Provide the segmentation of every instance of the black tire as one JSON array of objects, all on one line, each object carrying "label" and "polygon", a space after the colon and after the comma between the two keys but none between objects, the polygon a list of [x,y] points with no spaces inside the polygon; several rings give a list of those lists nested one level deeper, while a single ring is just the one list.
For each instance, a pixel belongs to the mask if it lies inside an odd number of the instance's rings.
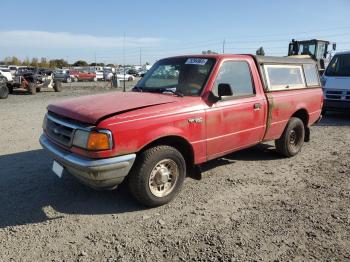
[{"label": "black tire", "polygon": [[61,92],[62,90],[62,83],[59,81],[55,81],[53,87],[54,91],[57,92]]},{"label": "black tire", "polygon": [[6,99],[8,97],[9,91],[8,87],[6,85],[2,85],[1,87],[0,85],[0,99]]},{"label": "black tire", "polygon": [[72,78],[70,77],[69,76],[66,80],[66,83],[71,83],[72,82]]},{"label": "black tire", "polygon": [[129,77],[128,79],[129,83],[131,81],[133,81],[133,77]]},{"label": "black tire", "polygon": [[291,157],[294,156],[299,153],[301,149],[305,139],[305,127],[303,122],[300,118],[292,117],[289,121],[280,139],[275,140],[276,151],[280,154],[287,157]]},{"label": "black tire", "polygon": [[31,82],[28,84],[28,90],[29,94],[34,95],[36,94],[36,88],[37,88],[35,84]]},{"label": "black tire", "polygon": [[41,92],[41,87],[36,87],[36,91],[37,93]]},{"label": "black tire", "polygon": [[[169,202],[177,195],[180,190],[186,175],[186,163],[181,153],[173,147],[167,146],[158,146],[147,149],[139,154],[128,178],[128,182],[130,190],[133,196],[142,204],[149,207],[154,207],[163,205]],[[152,171],[157,172],[153,177],[154,180],[160,180],[164,177],[156,178],[160,172],[155,170],[159,166],[162,161],[169,161],[176,166],[177,175],[168,176],[168,182],[174,179],[174,184],[170,186],[171,191],[167,194],[163,196],[157,196],[153,193],[149,184]],[[157,182],[163,183],[161,180]]]},{"label": "black tire", "polygon": [[10,84],[7,85],[7,86],[9,93],[9,94],[13,94],[13,86]]}]

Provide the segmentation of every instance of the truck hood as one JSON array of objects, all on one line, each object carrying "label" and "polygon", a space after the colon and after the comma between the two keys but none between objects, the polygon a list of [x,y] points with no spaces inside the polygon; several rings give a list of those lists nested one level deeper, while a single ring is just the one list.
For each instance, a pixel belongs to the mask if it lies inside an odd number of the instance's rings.
[{"label": "truck hood", "polygon": [[115,93],[110,93],[97,95],[85,96],[51,104],[48,107],[48,111],[53,112],[61,116],[73,119],[82,122],[90,124],[97,124],[102,119],[115,115],[138,109],[163,104],[173,103],[179,101],[180,97],[169,95],[151,93],[131,92],[117,92]]},{"label": "truck hood", "polygon": [[340,76],[332,77],[326,76],[323,78],[327,81],[326,82],[324,87],[327,89],[337,89],[346,90],[350,90],[350,77],[344,77]]}]

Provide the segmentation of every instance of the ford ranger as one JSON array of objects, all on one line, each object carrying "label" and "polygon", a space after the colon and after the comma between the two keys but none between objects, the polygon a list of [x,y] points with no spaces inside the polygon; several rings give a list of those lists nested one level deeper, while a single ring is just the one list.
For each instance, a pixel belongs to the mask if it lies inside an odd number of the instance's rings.
[{"label": "ford ranger", "polygon": [[179,191],[186,176],[191,176],[200,164],[238,150],[256,145],[261,142],[274,140],[277,152],[287,157],[291,157],[299,153],[304,142],[310,139],[310,126],[320,119],[323,99],[319,76],[315,62],[310,59],[284,58],[247,55],[197,55],[173,57],[159,60],[136,85],[131,92],[119,92],[81,97],[50,104],[43,122],[43,133],[39,141],[53,158],[53,171],[60,177],[65,173],[73,175],[82,182],[96,189],[114,189],[124,180],[128,183],[131,193],[138,201],[147,206],[158,206],[170,202]]}]

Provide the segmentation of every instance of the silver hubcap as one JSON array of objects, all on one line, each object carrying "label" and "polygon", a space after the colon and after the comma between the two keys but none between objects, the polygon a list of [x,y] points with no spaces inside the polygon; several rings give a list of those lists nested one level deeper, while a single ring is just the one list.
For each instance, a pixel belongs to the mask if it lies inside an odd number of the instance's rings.
[{"label": "silver hubcap", "polygon": [[173,160],[169,159],[164,159],[156,164],[152,170],[149,179],[149,187],[152,194],[157,197],[162,197],[166,196],[171,193],[174,189],[176,183],[179,176],[179,170],[177,164]]}]

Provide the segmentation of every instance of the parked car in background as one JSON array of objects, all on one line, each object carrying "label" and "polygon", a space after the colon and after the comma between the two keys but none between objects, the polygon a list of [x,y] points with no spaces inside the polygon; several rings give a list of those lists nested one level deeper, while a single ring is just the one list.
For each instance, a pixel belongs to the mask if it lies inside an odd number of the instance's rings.
[{"label": "parked car in background", "polygon": [[97,81],[101,81],[104,80],[104,74],[103,70],[97,70],[94,72],[96,75],[96,79]]},{"label": "parked car in background", "polygon": [[[74,175],[84,183],[98,189],[115,189],[126,177],[132,195],[144,205],[153,207],[162,205],[172,200],[179,192],[186,176],[192,176],[199,165],[232,152],[253,146],[264,141],[275,141],[276,151],[286,157],[292,157],[300,152],[304,143],[309,141],[311,131],[309,127],[320,119],[323,97],[316,63],[311,59],[305,59],[242,55],[197,55],[166,58],[158,61],[133,89],[134,92],[117,92],[94,96],[88,96],[57,102],[48,106],[48,111],[43,122],[43,133],[40,138],[40,143],[54,159],[52,169],[60,178],[64,173]],[[163,70],[168,70],[171,76],[177,70],[176,78],[169,78]],[[298,165],[298,157],[293,163]]]},{"label": "parked car in background", "polygon": [[13,81],[13,77],[11,73],[10,69],[2,67],[0,67],[0,73],[2,76],[6,78],[8,83],[12,83]]},{"label": "parked car in background", "polygon": [[133,69],[129,69],[127,72],[127,74],[134,76],[134,77],[139,76],[139,71],[136,71],[138,70],[131,68]]},{"label": "parked car in background", "polygon": [[56,69],[55,71],[54,69],[53,76],[55,80],[57,80],[67,83],[73,82],[72,81],[72,79],[69,73],[69,70],[63,69]]},{"label": "parked car in background", "polygon": [[350,51],[335,54],[324,73],[321,80],[323,85],[324,98],[323,115],[328,111],[350,110]]},{"label": "parked car in background", "polygon": [[105,81],[110,81],[113,77],[115,75],[115,71],[113,71],[113,70],[109,68],[105,68],[103,71],[103,77]]},{"label": "parked car in background", "polygon": [[21,68],[25,68],[25,66],[10,65],[8,67],[9,71],[10,70],[12,75],[15,76],[15,75],[18,69],[19,70]]},{"label": "parked car in background", "polygon": [[42,88],[49,88],[54,89],[55,92],[60,92],[62,89],[61,81],[55,80],[53,78],[53,72],[49,69],[30,67],[26,67],[24,68],[19,68],[16,73],[15,78],[13,85],[9,87],[9,92],[12,93],[13,89],[20,88],[24,89],[33,95],[41,91]]},{"label": "parked car in background", "polygon": [[76,76],[79,82],[80,81],[97,81],[96,74],[93,72],[85,71],[85,70],[83,71],[79,71]]},{"label": "parked car in background", "polygon": [[116,74],[117,79],[118,79],[122,81],[134,81],[135,79],[136,78],[132,75],[128,74],[127,74],[120,73]]},{"label": "parked car in background", "polygon": [[149,70],[141,70],[139,73],[139,77],[142,77],[140,78],[144,77],[144,76],[147,72]]}]

